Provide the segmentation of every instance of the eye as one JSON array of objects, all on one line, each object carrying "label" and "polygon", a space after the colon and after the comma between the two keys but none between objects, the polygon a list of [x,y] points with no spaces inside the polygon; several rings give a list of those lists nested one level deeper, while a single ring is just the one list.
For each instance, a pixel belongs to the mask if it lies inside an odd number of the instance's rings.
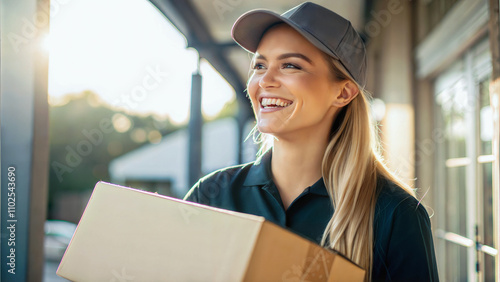
[{"label": "eye", "polygon": [[283,66],[283,68],[287,69],[290,68],[295,69],[299,69],[300,71],[301,67],[291,63],[284,63]]},{"label": "eye", "polygon": [[255,70],[263,69],[264,67],[264,65],[260,63],[257,63],[251,68]]},{"label": "eye", "polygon": [[[283,63],[282,66],[283,69],[296,69],[298,70],[303,69],[299,66],[291,63]],[[260,70],[265,69],[265,68],[264,64],[260,63],[256,63],[252,68],[254,70]]]}]

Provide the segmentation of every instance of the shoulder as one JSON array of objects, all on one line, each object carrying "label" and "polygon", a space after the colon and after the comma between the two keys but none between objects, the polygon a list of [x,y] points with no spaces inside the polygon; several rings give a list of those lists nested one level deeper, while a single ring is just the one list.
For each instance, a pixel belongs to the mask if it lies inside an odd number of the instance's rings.
[{"label": "shoulder", "polygon": [[420,236],[431,237],[431,226],[430,217],[426,209],[418,199],[396,184],[383,178],[379,183],[379,193],[375,209],[374,226],[374,231],[375,241],[378,246],[383,249],[389,248],[391,244],[401,239],[410,242],[414,240],[421,240]]},{"label": "shoulder", "polygon": [[242,164],[228,167],[217,170],[199,179],[197,183],[194,184],[186,195],[184,199],[185,200],[209,205],[210,204],[223,193],[230,189],[233,186],[240,185],[244,180],[250,168],[255,162],[249,162],[251,163]]},{"label": "shoulder", "polygon": [[222,186],[226,186],[234,181],[239,178],[246,176],[250,168],[255,162],[249,162],[251,163],[242,164],[228,167],[217,170],[203,177],[198,181],[200,186],[213,185],[217,184]]},{"label": "shoulder", "polygon": [[376,205],[376,217],[391,218],[403,216],[405,217],[418,216],[429,217],[427,211],[420,201],[400,186],[391,181],[384,178],[381,178],[378,182],[378,186],[377,188],[379,192]]},{"label": "shoulder", "polygon": [[420,201],[399,186],[387,180],[383,180],[378,188],[379,194],[375,210],[374,227],[374,267],[373,271],[374,281],[382,280],[399,281],[437,281],[437,269],[434,251],[430,218],[425,208]]}]

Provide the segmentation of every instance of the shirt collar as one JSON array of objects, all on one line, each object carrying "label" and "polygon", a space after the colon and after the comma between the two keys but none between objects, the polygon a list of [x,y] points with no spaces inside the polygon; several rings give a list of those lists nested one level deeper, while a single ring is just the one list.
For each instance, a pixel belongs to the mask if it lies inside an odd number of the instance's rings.
[{"label": "shirt collar", "polygon": [[309,190],[310,188],[310,193],[326,196],[329,196],[327,191],[326,188],[323,178],[320,178],[318,181],[308,188]]},{"label": "shirt collar", "polygon": [[[272,153],[271,149],[267,151],[261,156],[257,159],[251,167],[243,184],[245,186],[262,186],[267,184],[272,183],[271,163]],[[326,196],[329,196],[322,177],[318,181],[311,186],[307,188],[310,193]]]},{"label": "shirt collar", "polygon": [[249,171],[243,185],[246,186],[264,185],[272,182],[271,169],[271,156],[272,150],[268,150],[254,162]]}]

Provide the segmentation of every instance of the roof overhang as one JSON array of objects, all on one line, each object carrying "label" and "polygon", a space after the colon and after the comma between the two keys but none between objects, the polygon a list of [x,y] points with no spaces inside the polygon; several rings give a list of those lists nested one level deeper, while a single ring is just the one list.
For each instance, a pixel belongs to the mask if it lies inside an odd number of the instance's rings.
[{"label": "roof overhang", "polygon": [[[249,69],[251,54],[245,51],[232,40],[230,32],[233,24],[239,16],[248,11],[254,9],[263,8],[282,13],[302,2],[303,1],[277,0],[273,1],[255,0],[251,1],[237,0],[216,0],[212,1],[202,0],[150,0],[172,23],[186,37],[189,47],[195,48],[200,56],[209,61],[233,87],[237,93],[244,97],[244,91]],[[339,0],[333,1],[323,0],[321,1],[312,1],[330,9],[350,20],[354,27],[361,33],[364,22],[370,1],[358,0]]]}]

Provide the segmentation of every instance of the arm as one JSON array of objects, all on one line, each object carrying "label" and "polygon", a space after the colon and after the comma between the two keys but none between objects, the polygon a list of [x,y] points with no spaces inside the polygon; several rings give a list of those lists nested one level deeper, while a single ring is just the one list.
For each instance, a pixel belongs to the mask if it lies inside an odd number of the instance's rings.
[{"label": "arm", "polygon": [[199,197],[198,192],[199,194],[199,188],[201,180],[201,178],[198,182],[193,185],[184,197],[183,200],[192,202],[199,203]]},{"label": "arm", "polygon": [[387,259],[388,273],[387,277],[388,281],[439,281],[436,262],[430,221],[428,213],[423,206],[414,199],[409,201],[405,200],[395,208],[392,222],[387,253]]},{"label": "arm", "polygon": [[198,180],[198,182],[194,184],[185,196],[184,200],[206,205],[219,207],[223,188],[231,185],[231,179],[226,171],[216,171]]}]

